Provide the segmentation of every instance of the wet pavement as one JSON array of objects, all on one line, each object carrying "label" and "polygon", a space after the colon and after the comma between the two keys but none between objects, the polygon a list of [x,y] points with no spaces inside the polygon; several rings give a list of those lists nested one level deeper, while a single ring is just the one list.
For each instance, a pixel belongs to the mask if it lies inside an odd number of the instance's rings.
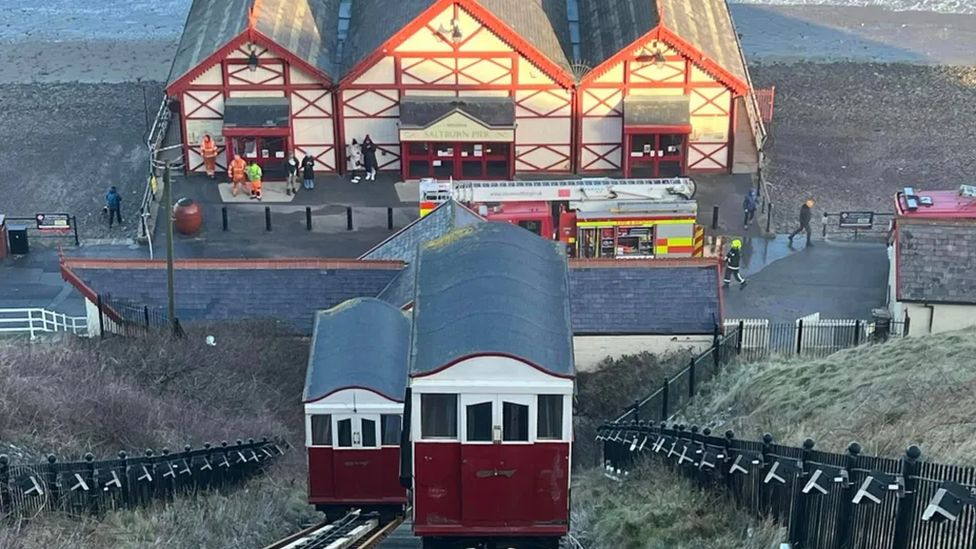
[{"label": "wet pavement", "polygon": [[744,240],[742,273],[749,283],[741,290],[735,283],[724,292],[724,318],[761,318],[776,322],[787,322],[816,312],[826,319],[870,319],[872,308],[884,306],[888,272],[887,250],[884,244],[875,242],[833,242],[815,241],[815,246],[806,248],[804,237],[797,237],[795,246],[790,246],[787,236],[779,236],[773,239],[749,238]]}]

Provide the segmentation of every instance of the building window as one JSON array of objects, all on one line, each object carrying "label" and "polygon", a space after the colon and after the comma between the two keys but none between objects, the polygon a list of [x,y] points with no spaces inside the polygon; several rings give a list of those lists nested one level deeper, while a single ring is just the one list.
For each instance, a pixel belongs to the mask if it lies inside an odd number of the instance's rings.
[{"label": "building window", "polygon": [[421,438],[428,439],[457,439],[457,395],[451,394],[421,394]]},{"label": "building window", "polygon": [[402,419],[400,415],[396,414],[383,414],[381,417],[381,438],[383,446],[394,446],[400,444],[401,430],[401,423]]},{"label": "building window", "polygon": [[565,398],[561,395],[538,395],[537,440],[559,440],[563,439],[562,429],[563,425],[563,399]]},{"label": "building window", "polygon": [[352,418],[339,420],[337,423],[337,441],[336,445],[341,448],[350,448],[353,446],[352,435]]},{"label": "building window", "polygon": [[320,415],[310,415],[311,423],[311,446],[323,446],[328,447],[332,446],[331,415]]},{"label": "building window", "polygon": [[466,440],[472,442],[490,442],[492,439],[492,423],[493,415],[491,401],[466,406]]},{"label": "building window", "polygon": [[503,440],[507,442],[527,442],[529,439],[529,406],[525,405],[508,402],[503,402]]}]

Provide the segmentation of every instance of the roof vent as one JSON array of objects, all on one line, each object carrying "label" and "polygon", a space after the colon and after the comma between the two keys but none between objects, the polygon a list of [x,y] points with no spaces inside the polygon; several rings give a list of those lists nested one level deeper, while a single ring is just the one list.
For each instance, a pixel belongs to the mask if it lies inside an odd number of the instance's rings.
[{"label": "roof vent", "polygon": [[972,185],[960,185],[959,194],[960,196],[968,198],[976,198],[976,186]]},{"label": "roof vent", "polygon": [[918,208],[918,197],[917,197],[913,187],[905,187],[903,190],[903,194],[905,201],[906,206],[909,211],[916,211]]},{"label": "roof vent", "polygon": [[577,62],[582,59],[581,50],[581,38],[580,17],[578,0],[566,0],[567,15],[573,60]]}]

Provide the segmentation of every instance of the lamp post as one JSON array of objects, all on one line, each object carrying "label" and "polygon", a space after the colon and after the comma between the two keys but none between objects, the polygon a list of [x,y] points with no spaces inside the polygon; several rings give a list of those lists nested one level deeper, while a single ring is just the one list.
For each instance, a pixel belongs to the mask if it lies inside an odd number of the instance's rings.
[{"label": "lamp post", "polygon": [[166,263],[167,267],[167,294],[168,316],[169,322],[173,335],[179,336],[181,333],[175,310],[174,267],[174,238],[172,197],[171,180],[171,172],[169,162],[166,162],[164,166],[164,196],[163,200],[166,210],[166,221],[167,255]]}]

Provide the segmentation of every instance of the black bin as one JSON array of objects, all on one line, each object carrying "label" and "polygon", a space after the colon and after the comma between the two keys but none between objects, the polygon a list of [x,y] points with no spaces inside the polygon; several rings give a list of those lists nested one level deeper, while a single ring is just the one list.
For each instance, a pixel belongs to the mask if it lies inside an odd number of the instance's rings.
[{"label": "black bin", "polygon": [[27,225],[8,225],[9,251],[10,255],[26,255],[29,251],[29,247],[27,229]]}]

